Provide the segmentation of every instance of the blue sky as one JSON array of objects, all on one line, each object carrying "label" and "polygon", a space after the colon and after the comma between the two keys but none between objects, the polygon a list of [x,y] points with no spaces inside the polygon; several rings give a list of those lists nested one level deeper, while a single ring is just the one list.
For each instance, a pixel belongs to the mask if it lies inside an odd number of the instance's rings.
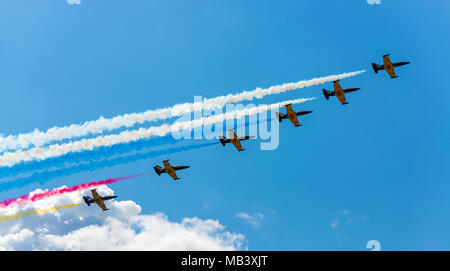
[{"label": "blue sky", "polygon": [[[115,184],[111,187],[122,200],[132,200],[141,206],[144,213],[164,212],[172,221],[194,216],[217,219],[231,231],[244,234],[250,250],[366,250],[366,242],[376,238],[384,250],[448,250],[450,242],[449,162],[450,158],[449,94],[445,75],[450,59],[450,2],[444,0],[428,1],[411,0],[385,1],[378,5],[370,5],[364,0],[342,1],[223,1],[199,0],[194,4],[183,1],[104,1],[82,0],[81,5],[68,5],[65,0],[17,1],[0,0],[0,87],[3,97],[0,101],[1,133],[8,135],[82,122],[104,117],[159,108],[193,100],[194,95],[210,97],[326,75],[366,69],[366,73],[341,81],[342,87],[361,87],[360,91],[346,95],[349,105],[343,106],[334,98],[325,102],[321,88],[331,89],[331,83],[264,98],[264,103],[314,96],[318,99],[294,107],[315,112],[303,118],[303,127],[297,128],[286,122],[280,126],[280,145],[275,151],[260,151],[258,142],[245,142],[246,152],[239,153],[230,147],[214,146],[169,156],[173,164],[190,164],[191,168],[182,173],[182,182],[172,183],[168,177],[150,176]],[[42,186],[46,188],[150,171],[154,165],[161,163],[162,157],[51,180]],[[370,62],[382,63],[382,54],[391,53],[391,61],[412,61],[409,65],[397,69],[398,78],[391,80],[385,72],[375,75],[371,69]],[[40,186],[34,183],[24,188],[0,193],[0,198],[21,195]],[[255,227],[236,216],[240,212],[263,217]]]}]

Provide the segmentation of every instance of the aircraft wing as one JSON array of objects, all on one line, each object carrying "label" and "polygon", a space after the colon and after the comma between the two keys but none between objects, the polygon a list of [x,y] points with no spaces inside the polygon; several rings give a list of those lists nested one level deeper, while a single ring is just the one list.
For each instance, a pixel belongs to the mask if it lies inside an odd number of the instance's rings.
[{"label": "aircraft wing", "polygon": [[289,104],[284,107],[286,107],[286,111],[288,115],[289,114],[295,113],[292,108],[291,104]]},{"label": "aircraft wing", "polygon": [[342,104],[347,104],[346,100],[345,95],[342,91],[340,95],[336,95],[336,96],[339,100],[341,103]]},{"label": "aircraft wing", "polygon": [[298,117],[296,116],[291,116],[293,117],[289,117],[289,119],[294,125],[295,126],[297,127],[300,126],[298,119]]},{"label": "aircraft wing", "polygon": [[384,55],[383,57],[384,67],[387,72],[390,76],[391,78],[395,78],[396,76],[394,69],[394,67],[389,58],[388,55]]},{"label": "aircraft wing", "polygon": [[101,198],[98,193],[97,193],[95,189],[91,190],[94,201],[96,201],[100,199],[101,201]]},{"label": "aircraft wing", "polygon": [[228,133],[229,131],[229,139],[236,139],[237,137],[237,136],[234,131],[234,129],[229,129]]},{"label": "aircraft wing", "polygon": [[333,82],[334,88],[334,90],[335,92],[342,91],[342,87],[340,85],[338,80]]},{"label": "aircraft wing", "polygon": [[334,89],[335,95],[339,100],[342,104],[347,104],[345,97],[345,94],[343,90],[338,81],[334,81]]},{"label": "aircraft wing", "polygon": [[242,151],[243,149],[242,147],[239,139],[235,139],[237,140],[232,140],[232,144],[236,147],[238,151]]},{"label": "aircraft wing", "polygon": [[388,65],[392,66],[392,64],[390,60],[388,55],[384,55],[383,57],[384,67],[386,67]]},{"label": "aircraft wing", "polygon": [[94,202],[104,211],[108,210],[105,205],[103,200],[96,191],[97,190],[91,190],[93,197]]},{"label": "aircraft wing", "polygon": [[237,137],[236,132],[235,134],[234,129],[229,129],[229,139],[232,144],[236,147],[238,151],[242,151],[243,149],[241,145],[240,140],[244,140],[248,138],[243,137],[241,138]]},{"label": "aircraft wing", "polygon": [[287,114],[286,112],[287,117],[294,125],[295,127],[300,126],[298,120],[296,113],[294,112],[291,106],[292,105],[286,105],[286,110]]},{"label": "aircraft wing", "polygon": [[169,164],[168,160],[164,160],[163,163],[165,169],[173,167]]},{"label": "aircraft wing", "polygon": [[96,201],[96,204],[104,211],[108,210],[105,205],[103,201],[104,200],[99,200],[101,201]]},{"label": "aircraft wing", "polygon": [[169,175],[175,180],[181,179],[176,175],[175,170],[170,170],[172,171],[167,171],[168,175]]},{"label": "aircraft wing", "polygon": [[166,173],[169,175],[175,180],[179,179],[180,178],[176,175],[175,170],[169,163],[168,160],[164,160],[163,162]]},{"label": "aircraft wing", "polygon": [[395,78],[396,76],[393,66],[392,68],[392,65],[390,69],[386,69],[386,70],[390,76],[391,78]]}]

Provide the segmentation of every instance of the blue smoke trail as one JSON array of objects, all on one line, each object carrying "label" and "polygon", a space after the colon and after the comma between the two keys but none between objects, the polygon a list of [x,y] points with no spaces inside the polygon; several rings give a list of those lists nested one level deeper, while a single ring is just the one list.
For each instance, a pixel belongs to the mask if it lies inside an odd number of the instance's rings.
[{"label": "blue smoke trail", "polygon": [[[161,137],[154,137],[147,139],[121,144],[114,145],[107,147],[101,147],[94,150],[90,150],[74,153],[69,153],[61,156],[39,161],[34,161],[17,164],[11,167],[0,167],[0,178],[13,177],[26,172],[49,169],[55,167],[62,167],[71,163],[75,164],[80,162],[98,160],[105,157],[109,157],[115,155],[119,155],[133,151],[141,150],[147,148],[173,144],[184,140],[178,140],[169,135]],[[247,127],[264,122],[264,121],[269,123],[273,120],[269,118],[265,121],[260,120],[249,122],[246,121],[244,125]],[[222,131],[227,131],[226,122],[224,122]],[[194,131],[191,131],[191,136],[193,135]]]},{"label": "blue smoke trail", "polygon": [[105,156],[119,155],[121,154],[130,152],[130,150],[140,150],[146,148],[172,144],[179,141],[169,136],[165,136],[163,137],[154,138],[143,140],[130,142],[128,143],[113,145],[109,147],[101,147],[94,150],[75,153],[71,153],[61,156],[39,161],[35,161],[18,164],[12,167],[6,167],[0,168],[0,178],[11,177],[16,176],[21,173],[51,168],[52,167],[61,167],[71,163],[75,163],[95,159],[100,159]]},{"label": "blue smoke trail", "polygon": [[0,183],[0,191],[9,190],[15,188],[20,188],[35,182],[42,184],[54,178],[67,176],[84,171],[92,171],[121,164],[134,162],[137,161],[152,158],[159,156],[192,150],[206,147],[219,144],[219,142],[209,142],[211,143],[194,144],[186,146],[175,147],[167,149],[149,151],[144,153],[140,153],[109,159],[104,159],[86,164],[82,164],[66,168],[58,169],[59,170],[41,172],[35,173],[28,177],[15,179],[7,182]]}]

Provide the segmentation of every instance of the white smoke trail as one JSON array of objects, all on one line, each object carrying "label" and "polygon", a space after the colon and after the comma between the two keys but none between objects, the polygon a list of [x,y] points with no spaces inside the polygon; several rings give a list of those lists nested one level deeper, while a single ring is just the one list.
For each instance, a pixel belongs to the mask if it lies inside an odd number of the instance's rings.
[{"label": "white smoke trail", "polygon": [[73,152],[80,152],[86,150],[92,150],[99,147],[131,142],[155,136],[164,136],[171,132],[183,130],[191,130],[198,126],[208,125],[230,119],[238,119],[248,115],[252,115],[275,109],[290,104],[295,104],[302,103],[316,98],[303,98],[301,99],[292,100],[266,105],[261,105],[257,107],[246,108],[228,113],[211,116],[188,121],[180,122],[147,128],[142,128],[135,130],[129,130],[116,134],[96,137],[68,143],[51,145],[47,147],[37,147],[26,150],[18,150],[14,152],[6,152],[0,155],[0,166],[12,166],[19,163],[37,160],[44,160],[48,158],[57,157]]},{"label": "white smoke trail", "polygon": [[51,142],[85,136],[92,134],[98,134],[105,131],[109,131],[123,127],[131,127],[134,125],[152,121],[166,119],[179,116],[189,112],[193,112],[201,106],[206,109],[210,109],[218,106],[222,107],[228,103],[234,103],[246,100],[251,100],[255,98],[261,99],[265,96],[316,85],[357,75],[366,71],[364,70],[322,77],[274,86],[265,89],[257,88],[252,91],[246,91],[235,94],[231,94],[209,99],[204,99],[202,102],[178,104],[167,108],[152,110],[148,110],[144,112],[120,115],[109,119],[101,117],[94,121],[88,121],[81,124],[74,124],[67,126],[50,128],[46,131],[41,131],[36,128],[33,132],[14,135],[10,135],[6,137],[0,137],[0,153],[8,150],[25,149],[34,146],[38,147],[43,146]]}]

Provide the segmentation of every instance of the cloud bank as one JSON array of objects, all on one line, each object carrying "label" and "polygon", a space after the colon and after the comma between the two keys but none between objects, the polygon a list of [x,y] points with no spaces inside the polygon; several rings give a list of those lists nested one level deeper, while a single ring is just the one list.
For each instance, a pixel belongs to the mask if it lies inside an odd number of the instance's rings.
[{"label": "cloud bank", "polygon": [[[111,210],[107,212],[103,212],[96,206],[89,207],[85,204],[75,207],[53,212],[0,223],[0,250],[237,250],[246,249],[246,240],[242,234],[229,232],[219,221],[210,219],[203,220],[196,217],[190,218],[184,218],[179,222],[172,222],[164,213],[146,214],[141,214],[141,207],[132,201],[117,201],[113,200],[105,203]],[[39,208],[47,208],[53,206],[80,202],[82,196],[89,194],[85,192],[74,192],[57,197],[1,209],[0,216],[10,215],[15,213],[28,211]],[[114,194],[113,190],[105,186],[100,186],[97,191],[102,195],[109,195]],[[38,190],[32,192],[36,193],[42,191]]]}]

